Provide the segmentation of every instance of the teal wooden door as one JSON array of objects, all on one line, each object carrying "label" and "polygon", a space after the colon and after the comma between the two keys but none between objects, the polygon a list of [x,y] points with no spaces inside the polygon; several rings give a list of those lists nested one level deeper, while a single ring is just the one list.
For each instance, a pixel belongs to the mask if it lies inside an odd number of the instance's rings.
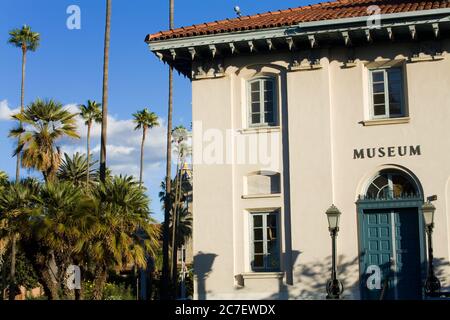
[{"label": "teal wooden door", "polygon": [[396,266],[396,282],[397,298],[412,300],[421,299],[422,295],[421,267],[420,260],[419,220],[419,219],[417,209],[400,209],[395,212],[395,245],[396,258],[395,262]]},{"label": "teal wooden door", "polygon": [[[410,209],[376,209],[364,210],[362,217],[362,233],[363,239],[361,257],[363,261],[364,272],[361,278],[361,286],[362,298],[378,300],[382,295],[384,299],[421,299],[420,243],[419,236],[419,217],[417,208]],[[379,267],[380,273],[380,286],[368,285],[367,280],[373,273],[373,266]],[[369,274],[366,270],[372,270]]]}]

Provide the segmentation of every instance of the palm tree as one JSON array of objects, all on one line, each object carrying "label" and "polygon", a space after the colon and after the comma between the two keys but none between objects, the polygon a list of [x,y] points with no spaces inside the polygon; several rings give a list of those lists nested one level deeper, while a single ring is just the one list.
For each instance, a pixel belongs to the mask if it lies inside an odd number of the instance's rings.
[{"label": "palm tree", "polygon": [[136,124],[135,130],[139,130],[142,129],[141,155],[140,156],[140,174],[139,183],[142,187],[143,173],[144,148],[144,147],[147,130],[159,125],[158,118],[154,112],[150,112],[146,107],[144,109],[133,114],[135,124]]},{"label": "palm tree", "polygon": [[89,253],[91,261],[96,266],[94,284],[94,299],[101,299],[104,286],[107,280],[109,269],[118,272],[125,266],[132,264],[139,268],[145,268],[148,254],[155,256],[158,248],[159,229],[149,214],[149,200],[144,191],[131,177],[118,176],[99,185],[94,192],[94,214],[96,221],[93,225],[92,237],[84,244],[85,252]]},{"label": "palm tree", "polygon": [[32,204],[31,206],[32,195],[29,188],[22,183],[9,183],[0,194],[0,239],[7,239],[11,244],[11,259],[9,283],[9,299],[14,301],[17,291],[17,287],[15,274],[16,268],[16,261],[17,249],[16,244],[20,234],[25,234],[24,230],[24,226],[27,222],[31,210]]},{"label": "palm tree", "polygon": [[89,163],[87,158],[84,154],[76,153],[70,157],[66,152],[57,173],[58,180],[70,182],[74,185],[78,187],[83,186],[86,182],[86,178],[89,174],[94,179],[89,180],[88,187],[90,186],[89,183],[98,181],[98,175],[92,167],[98,162],[96,161]]},{"label": "palm tree", "polygon": [[79,106],[80,110],[80,114],[81,118],[85,121],[85,125],[87,126],[87,170],[86,181],[89,186],[90,166],[90,138],[91,130],[93,123],[101,123],[102,117],[101,105],[94,101],[88,100],[86,105]]},{"label": "palm tree", "polygon": [[57,172],[61,159],[60,149],[55,143],[63,137],[80,138],[76,131],[76,123],[75,118],[76,114],[72,114],[68,110],[64,109],[60,103],[53,100],[43,100],[37,99],[22,112],[13,116],[13,118],[26,125],[23,129],[22,125],[15,129],[11,130],[9,136],[19,138],[19,143],[14,155],[22,154],[22,163],[25,168],[32,168],[42,172],[45,181],[52,180]]},{"label": "palm tree", "polygon": [[[50,182],[44,185],[38,197],[35,198],[38,215],[34,217],[33,230],[33,235],[35,242],[39,244],[39,252],[40,256],[44,257],[40,263],[35,263],[36,268],[43,283],[46,292],[49,299],[58,299],[60,289],[64,292],[67,297],[73,295],[68,291],[64,281],[67,268],[70,264],[77,264],[80,262],[77,258],[78,250],[87,239],[89,233],[90,227],[94,221],[89,214],[91,208],[89,199],[83,194],[81,189],[69,182]],[[56,271],[49,271],[51,264],[55,263],[57,267]]]},{"label": "palm tree", "polygon": [[[22,51],[22,70],[21,93],[21,112],[25,111],[24,110],[25,81],[26,55],[28,50],[34,52],[38,48],[40,41],[40,34],[32,31],[30,27],[25,25],[20,29],[15,29],[9,32],[10,37],[8,41],[11,44],[21,49]],[[16,182],[19,182],[20,176],[20,156],[21,155],[17,154],[16,173]]]},{"label": "palm tree", "polygon": [[175,297],[177,292],[176,288],[177,280],[177,249],[176,242],[178,223],[178,219],[180,204],[182,193],[182,180],[181,167],[189,153],[189,146],[187,145],[188,133],[187,129],[183,126],[177,126],[173,131],[172,135],[175,146],[175,150],[178,155],[177,158],[177,173],[175,181],[175,199],[174,203],[172,207],[172,232],[171,230],[172,238],[171,242],[172,248],[172,259],[171,270],[174,293]]},{"label": "palm tree", "polygon": [[[165,205],[165,210],[163,228],[163,259],[161,295],[162,299],[168,299],[168,294],[167,289],[169,286],[169,250],[170,232],[169,227],[170,213],[171,205]],[[171,135],[172,133],[172,125],[173,103],[173,67],[169,66],[169,91],[168,110],[167,133],[166,162],[166,185],[168,190],[171,190],[171,157],[172,145],[171,147],[172,139]],[[169,28],[174,29],[174,0],[169,0]],[[170,199],[166,194],[166,202]]]},{"label": "palm tree", "polygon": [[[186,206],[180,204],[177,209],[178,214],[177,221],[176,235],[175,248],[180,249],[192,235],[192,214]],[[173,230],[173,223],[171,220],[171,230]]]},{"label": "palm tree", "polygon": [[105,183],[106,177],[106,156],[107,134],[107,127],[108,105],[108,88],[109,66],[109,58],[110,36],[111,7],[111,0],[106,0],[106,18],[105,27],[104,50],[103,82],[102,107],[101,144],[100,159],[100,180]]}]

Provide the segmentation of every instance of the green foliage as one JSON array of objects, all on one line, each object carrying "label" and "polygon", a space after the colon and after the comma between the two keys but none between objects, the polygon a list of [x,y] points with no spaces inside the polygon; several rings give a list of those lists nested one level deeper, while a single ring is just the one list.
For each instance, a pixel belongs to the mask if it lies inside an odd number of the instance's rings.
[{"label": "green foliage", "polygon": [[5,186],[8,184],[8,180],[9,180],[8,176],[4,171],[0,171],[0,190]]},{"label": "green foliage", "polygon": [[[36,279],[42,284],[49,298],[72,297],[65,286],[64,277],[68,265],[74,263],[83,268],[83,279],[94,281],[96,289],[102,293],[104,299],[129,299],[132,290],[122,285],[106,285],[109,270],[117,272],[130,265],[145,268],[147,255],[155,255],[159,248],[159,228],[149,214],[149,200],[145,192],[131,177],[116,176],[109,179],[103,184],[95,183],[87,192],[84,188],[80,188],[72,181],[48,181],[44,185],[33,179],[27,179],[18,184],[8,183],[0,196],[0,242],[6,248],[14,235],[17,240],[17,283],[30,288],[36,285]],[[57,284],[53,282],[48,266],[55,262],[59,269],[50,272],[56,277]],[[10,262],[7,258],[2,271],[8,273],[7,269]],[[3,257],[9,256],[3,251]]]},{"label": "green foliage", "polygon": [[30,187],[23,182],[19,183],[9,183],[0,195],[0,238],[10,237],[15,234],[25,233],[27,230],[27,225],[35,207],[33,201],[36,190],[31,189]]},{"label": "green foliage", "polygon": [[45,100],[38,99],[27,107],[24,111],[12,117],[21,123],[18,127],[10,131],[9,137],[19,138],[18,146],[13,155],[22,154],[22,166],[26,168],[31,168],[42,172],[45,179],[52,179],[57,171],[61,161],[60,148],[56,145],[57,141],[65,137],[75,138],[79,138],[76,128],[75,115],[63,108],[62,104],[53,100]]},{"label": "green foliage", "polygon": [[150,128],[152,128],[156,126],[159,126],[158,118],[156,114],[154,112],[150,112],[147,108],[144,108],[144,109],[133,114],[134,120],[133,120],[136,125],[135,130],[145,129]]},{"label": "green foliage", "polygon": [[[81,186],[86,183],[88,168],[88,161],[86,155],[77,152],[71,156],[65,153],[57,174],[58,180],[63,181],[70,182],[76,186]],[[98,162],[96,161],[92,161],[89,167],[90,184],[91,183],[98,181],[98,176],[94,169],[90,169]]]},{"label": "green foliage", "polygon": [[[20,249],[16,256],[16,271],[15,275],[17,284],[24,287],[28,290],[38,287],[39,283],[38,280],[38,276],[31,263],[24,253]],[[2,273],[9,274],[10,270],[11,260],[10,250],[6,252],[6,258],[2,267]]]},{"label": "green foliage", "polygon": [[104,293],[103,294],[104,300],[136,300],[135,296],[133,296],[131,287],[127,287],[123,284],[117,284],[107,283],[104,289]]},{"label": "green foliage", "polygon": [[80,105],[79,107],[80,111],[80,115],[85,122],[85,125],[89,126],[93,124],[94,122],[97,123],[101,123],[102,119],[102,117],[101,104],[100,104],[95,101],[88,100],[86,105]]},{"label": "green foliage", "polygon": [[25,25],[20,29],[14,29],[9,32],[10,37],[7,42],[25,51],[29,50],[34,52],[38,47],[40,43],[40,34],[31,30],[31,27]]},{"label": "green foliage", "polygon": [[[180,204],[177,211],[178,215],[177,227],[176,232],[176,248],[181,248],[182,245],[186,243],[186,242],[192,235],[192,216],[191,212],[187,208]],[[172,232],[173,225],[172,218],[170,221],[170,232]]]},{"label": "green foliage", "polygon": [[[177,248],[180,248],[192,234],[192,213],[185,207],[184,202],[184,197],[181,197],[177,212],[178,212],[178,217],[176,239],[176,244]],[[171,184],[171,188],[172,190],[169,194],[170,203],[172,207],[171,212],[175,212],[175,201],[177,182],[176,177]],[[161,191],[159,192],[159,196],[162,207],[164,210],[166,193],[164,180],[161,184]],[[187,193],[190,189],[190,184],[181,184],[181,194],[183,195]],[[172,235],[172,226],[173,216],[171,213],[169,223],[170,233]]]},{"label": "green foliage", "polygon": [[[134,300],[137,298],[133,294],[133,289],[129,286],[124,283],[113,283],[109,282],[104,285],[102,296],[103,294],[103,300]],[[91,281],[84,281],[83,284],[84,300],[94,300],[94,292],[95,284]]]},{"label": "green foliage", "polygon": [[[75,297],[65,285],[65,272],[70,264],[77,264],[82,270],[85,293],[95,299],[120,300],[134,299],[132,286],[119,282],[107,282],[110,272],[118,272],[132,265],[136,268],[145,268],[148,256],[155,256],[159,250],[160,228],[150,216],[149,199],[144,188],[131,177],[123,176],[112,176],[109,170],[105,183],[98,182],[98,172],[89,168],[97,164],[84,155],[77,153],[72,156],[65,154],[63,159],[57,142],[66,137],[79,139],[75,117],[79,114],[74,114],[63,108],[62,104],[55,101],[37,99],[23,111],[12,117],[19,122],[18,127],[10,131],[9,136],[20,140],[14,155],[21,154],[23,167],[41,171],[44,177],[44,183],[30,177],[17,184],[8,182],[8,176],[0,170],[0,259],[3,275],[8,275],[12,254],[6,254],[12,243],[16,243],[16,283],[30,289],[40,284],[49,299],[70,298]],[[80,114],[88,126],[101,120],[100,105],[89,100],[87,106],[80,106]],[[146,109],[135,115],[137,127],[145,129],[158,125],[156,115]],[[39,43],[16,37],[11,43],[24,45],[30,50],[35,49]],[[89,188],[81,188],[88,183]]]},{"label": "green foliage", "polygon": [[99,185],[94,191],[95,212],[94,213],[96,221],[94,228],[92,239],[86,245],[91,249],[88,249],[94,260],[99,260],[113,265],[117,268],[121,268],[124,264],[133,263],[139,267],[146,268],[146,261],[145,254],[149,253],[153,256],[158,246],[158,241],[159,230],[149,214],[149,200],[143,189],[130,177],[124,176],[117,176],[103,184]]},{"label": "green foliage", "polygon": [[[35,198],[38,214],[32,223],[32,226],[36,240],[40,242],[43,247],[48,248],[53,251],[57,261],[64,261],[68,263],[70,259],[86,237],[93,220],[87,210],[90,206],[90,202],[82,193],[81,189],[68,182],[57,182],[55,183],[48,183],[43,186],[39,196]],[[63,264],[62,267],[68,267]]]}]

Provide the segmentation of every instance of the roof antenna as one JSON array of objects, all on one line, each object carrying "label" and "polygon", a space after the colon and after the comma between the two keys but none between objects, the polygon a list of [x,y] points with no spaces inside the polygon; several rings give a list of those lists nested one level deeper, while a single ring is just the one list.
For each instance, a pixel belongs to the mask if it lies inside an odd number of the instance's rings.
[{"label": "roof antenna", "polygon": [[241,10],[239,6],[235,6],[234,9],[235,12],[238,17],[241,17]]}]

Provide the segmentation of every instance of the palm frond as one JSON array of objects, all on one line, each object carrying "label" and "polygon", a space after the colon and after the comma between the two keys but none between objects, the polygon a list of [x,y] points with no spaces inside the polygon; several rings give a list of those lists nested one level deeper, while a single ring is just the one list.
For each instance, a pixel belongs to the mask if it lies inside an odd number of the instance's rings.
[{"label": "palm frond", "polygon": [[23,50],[36,51],[40,44],[40,34],[32,31],[31,27],[25,25],[19,29],[14,29],[9,32],[9,38],[7,42]]}]

